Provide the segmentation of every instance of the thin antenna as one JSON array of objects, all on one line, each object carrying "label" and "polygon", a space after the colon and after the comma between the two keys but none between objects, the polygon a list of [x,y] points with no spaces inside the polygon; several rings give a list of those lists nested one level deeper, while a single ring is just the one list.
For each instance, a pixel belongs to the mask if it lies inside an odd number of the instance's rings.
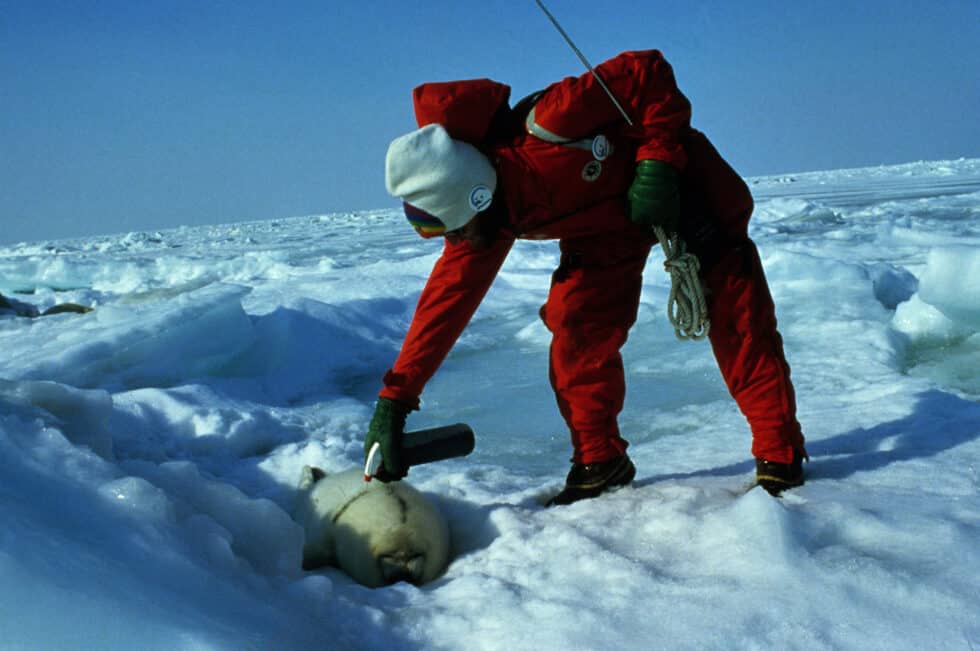
[{"label": "thin antenna", "polygon": [[564,39],[609,97],[612,102],[628,124],[633,127],[632,120],[601,77],[593,68],[589,62],[561,26],[556,19],[540,0],[535,0],[535,2],[555,27]]}]

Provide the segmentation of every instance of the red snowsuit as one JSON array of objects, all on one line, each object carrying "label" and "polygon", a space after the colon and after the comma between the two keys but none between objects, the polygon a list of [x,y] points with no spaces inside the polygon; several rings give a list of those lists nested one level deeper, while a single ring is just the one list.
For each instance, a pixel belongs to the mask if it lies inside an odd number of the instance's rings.
[{"label": "red snowsuit", "polygon": [[748,188],[702,134],[690,128],[690,104],[676,86],[671,68],[658,51],[626,52],[596,67],[598,72],[633,120],[629,126],[590,73],[556,82],[537,97],[528,115],[526,131],[503,141],[485,142],[491,121],[509,99],[510,87],[486,79],[421,85],[413,92],[418,126],[439,122],[453,137],[481,147],[495,166],[510,222],[490,249],[477,250],[467,242],[448,243],[425,285],[399,356],[385,377],[381,396],[418,406],[418,397],[474,314],[516,238],[559,239],[561,260],[540,315],[551,332],[550,377],[561,413],[570,427],[575,463],[601,462],[623,454],[627,446],[616,424],[625,396],[624,370],[620,350],[637,315],[643,271],[654,237],[628,220],[625,195],[634,177],[636,160],[655,159],[669,163],[681,173],[683,238],[701,260],[711,323],[710,340],[724,380],[753,430],[753,456],[789,464],[794,448],[803,449],[803,438],[795,414],[794,395],[768,289],[756,249],[746,233],[753,205]]}]

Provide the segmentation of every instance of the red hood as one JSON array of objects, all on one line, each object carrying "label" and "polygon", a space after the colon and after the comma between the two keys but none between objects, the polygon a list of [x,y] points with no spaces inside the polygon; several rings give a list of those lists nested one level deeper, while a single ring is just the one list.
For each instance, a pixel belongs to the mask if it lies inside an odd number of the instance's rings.
[{"label": "red hood", "polygon": [[430,83],[422,84],[414,89],[413,96],[416,118],[419,127],[431,124],[441,124],[454,139],[478,145],[483,142],[493,118],[500,108],[507,105],[511,90],[507,85],[487,79],[475,79],[458,81]]}]

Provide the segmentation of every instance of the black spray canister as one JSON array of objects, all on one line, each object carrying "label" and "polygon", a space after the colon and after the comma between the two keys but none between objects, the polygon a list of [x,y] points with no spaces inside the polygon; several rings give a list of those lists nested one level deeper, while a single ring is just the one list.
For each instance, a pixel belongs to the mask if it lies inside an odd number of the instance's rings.
[{"label": "black spray canister", "polygon": [[[471,427],[462,423],[404,433],[401,454],[406,468],[413,466],[470,454],[475,446],[475,437]],[[365,480],[370,481],[377,473],[382,461],[379,444],[375,443],[369,452],[364,470]]]}]

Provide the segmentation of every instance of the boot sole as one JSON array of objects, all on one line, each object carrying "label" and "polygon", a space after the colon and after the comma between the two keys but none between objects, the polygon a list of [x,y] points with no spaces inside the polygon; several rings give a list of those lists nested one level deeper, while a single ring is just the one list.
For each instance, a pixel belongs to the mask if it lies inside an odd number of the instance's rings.
[{"label": "boot sole", "polygon": [[610,490],[624,486],[632,482],[636,473],[635,466],[629,458],[624,457],[625,463],[621,465],[605,480],[584,485],[567,486],[555,496],[548,501],[545,506],[567,505],[580,500],[594,498]]},{"label": "boot sole", "polygon": [[756,483],[773,496],[779,496],[781,492],[804,485],[805,481],[804,473],[800,473],[799,475],[791,478],[786,478],[768,474],[757,474]]}]

